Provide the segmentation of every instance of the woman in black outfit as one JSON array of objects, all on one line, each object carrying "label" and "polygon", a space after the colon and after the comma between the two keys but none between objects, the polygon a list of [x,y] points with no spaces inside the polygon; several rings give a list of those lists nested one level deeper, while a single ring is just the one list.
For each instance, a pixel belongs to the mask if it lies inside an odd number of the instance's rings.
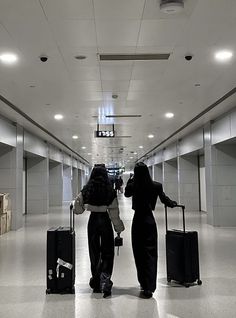
[{"label": "woman in black outfit", "polygon": [[114,254],[114,236],[112,226],[113,223],[114,230],[119,233],[125,229],[122,221],[119,216],[119,211],[116,191],[113,189],[108,177],[106,169],[104,165],[96,165],[93,169],[89,181],[78,195],[75,200],[74,210],[76,214],[80,214],[87,210],[91,212],[88,224],[88,242],[92,276],[89,283],[94,292],[103,292],[105,297],[111,295],[111,289],[113,284],[111,278],[113,268]]},{"label": "woman in black outfit", "polygon": [[134,176],[128,180],[125,190],[125,197],[132,197],[132,209],[135,211],[132,224],[132,246],[137,272],[138,280],[140,284],[143,296],[147,298],[151,297],[156,288],[157,266],[157,229],[154,217],[152,212],[155,208],[158,195],[162,203],[172,208],[178,204],[166,196],[163,191],[162,184],[152,180],[147,167],[143,162],[140,162],[135,165],[134,172]]}]

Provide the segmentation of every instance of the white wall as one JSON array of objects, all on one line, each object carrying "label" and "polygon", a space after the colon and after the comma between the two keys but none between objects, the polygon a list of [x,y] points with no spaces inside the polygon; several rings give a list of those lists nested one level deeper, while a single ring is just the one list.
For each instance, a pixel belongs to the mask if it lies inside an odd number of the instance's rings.
[{"label": "white wall", "polygon": [[49,165],[48,158],[33,157],[35,158],[27,158],[27,214],[44,214],[48,213],[49,203]]},{"label": "white wall", "polygon": [[72,199],[72,175],[71,166],[69,166],[63,165],[63,201],[71,201]]}]

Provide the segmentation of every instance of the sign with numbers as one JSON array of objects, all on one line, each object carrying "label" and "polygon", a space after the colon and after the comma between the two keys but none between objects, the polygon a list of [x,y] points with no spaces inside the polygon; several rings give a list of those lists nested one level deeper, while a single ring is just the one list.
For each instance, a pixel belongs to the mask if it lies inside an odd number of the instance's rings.
[{"label": "sign with numbers", "polygon": [[99,137],[104,138],[110,138],[115,136],[115,132],[112,130],[99,130],[95,131],[95,136],[99,138]]}]

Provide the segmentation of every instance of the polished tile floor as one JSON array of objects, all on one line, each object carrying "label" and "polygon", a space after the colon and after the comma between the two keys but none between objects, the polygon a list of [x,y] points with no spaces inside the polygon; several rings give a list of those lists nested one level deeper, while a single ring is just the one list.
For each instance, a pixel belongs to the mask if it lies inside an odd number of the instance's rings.
[{"label": "polished tile floor", "polygon": [[[27,215],[23,229],[0,236],[0,318],[18,318],[59,317],[104,318],[118,317],[141,318],[178,318],[220,317],[229,318],[236,317],[236,228],[214,228],[206,224],[206,213],[187,213],[187,228],[197,230],[199,234],[201,273],[203,285],[187,288],[172,284],[171,286],[166,283],[165,260],[165,231],[163,206],[158,206],[155,212],[158,225],[159,238],[158,287],[152,299],[145,299],[139,298],[139,286],[137,282],[130,241],[130,228],[133,214],[130,199],[126,199],[120,194],[119,199],[121,214],[127,228],[123,234],[124,244],[115,260],[113,279],[114,284],[112,297],[108,299],[103,299],[100,294],[92,294],[88,284],[90,276],[90,269],[87,245],[86,228],[89,212],[76,217],[76,295],[45,295],[46,249],[46,231],[50,226],[68,224],[69,217],[67,204],[62,208],[51,208],[49,215]],[[171,228],[181,226],[181,216],[177,211],[171,210],[169,216],[169,223]]]}]

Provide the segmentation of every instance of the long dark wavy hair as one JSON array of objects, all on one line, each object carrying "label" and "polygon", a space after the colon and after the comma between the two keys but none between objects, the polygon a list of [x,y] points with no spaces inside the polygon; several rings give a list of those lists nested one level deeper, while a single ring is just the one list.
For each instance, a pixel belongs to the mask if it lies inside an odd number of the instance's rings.
[{"label": "long dark wavy hair", "polygon": [[116,195],[115,191],[113,190],[112,186],[108,177],[107,171],[104,165],[98,165],[93,168],[88,183],[86,184],[82,190],[83,199],[85,204],[88,203],[96,206],[107,205],[111,204],[114,199]]},{"label": "long dark wavy hair", "polygon": [[133,179],[134,183],[134,197],[139,201],[145,201],[149,200],[151,193],[153,189],[153,182],[151,177],[147,166],[143,162],[139,162],[135,165],[134,170],[134,175]]}]

